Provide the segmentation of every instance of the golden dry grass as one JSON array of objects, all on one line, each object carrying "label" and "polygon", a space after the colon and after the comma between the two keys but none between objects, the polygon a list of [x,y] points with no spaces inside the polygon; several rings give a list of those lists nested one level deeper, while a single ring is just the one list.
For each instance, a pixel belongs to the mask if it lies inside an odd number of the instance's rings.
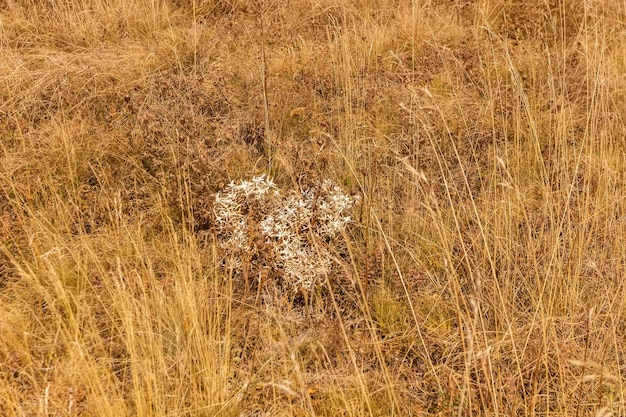
[{"label": "golden dry grass", "polygon": [[[0,416],[219,416],[624,415],[626,382],[626,155],[626,3],[609,0],[354,1],[138,0],[4,0],[0,10]],[[341,262],[324,287],[304,300],[268,283],[248,289],[238,274],[224,272],[211,215],[212,198],[227,182],[269,172],[283,189],[307,188],[327,177],[363,197],[354,211],[356,221],[335,250]]]}]

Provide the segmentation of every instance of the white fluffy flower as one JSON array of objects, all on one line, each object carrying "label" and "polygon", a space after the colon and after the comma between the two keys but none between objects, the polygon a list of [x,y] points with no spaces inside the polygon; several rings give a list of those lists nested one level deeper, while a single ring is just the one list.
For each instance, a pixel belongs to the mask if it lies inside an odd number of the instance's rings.
[{"label": "white fluffy flower", "polygon": [[[254,178],[250,181],[232,182],[215,196],[214,211],[221,248],[230,253],[235,260],[234,266],[240,266],[242,254],[253,254],[263,251],[271,250],[275,256],[256,257],[252,259],[272,259],[272,265],[263,264],[262,266],[269,267],[296,291],[307,291],[321,283],[331,267],[330,254],[320,243],[336,237],[352,220],[349,213],[357,198],[346,195],[336,184],[327,180],[319,187],[306,190],[299,195],[282,195],[271,180],[262,175]],[[259,233],[266,245],[259,247],[251,242],[257,240]]]}]

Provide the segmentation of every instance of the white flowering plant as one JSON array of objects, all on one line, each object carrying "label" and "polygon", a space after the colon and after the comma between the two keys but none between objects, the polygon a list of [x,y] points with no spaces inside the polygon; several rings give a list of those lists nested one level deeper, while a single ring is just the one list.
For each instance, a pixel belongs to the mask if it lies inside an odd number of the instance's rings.
[{"label": "white flowering plant", "polygon": [[344,193],[339,186],[328,180],[323,181],[320,186],[308,189],[300,193],[283,194],[269,177],[262,175],[248,181],[232,182],[215,195],[214,212],[219,246],[234,262],[230,265],[235,268],[246,268],[259,271],[264,268],[269,271],[295,292],[308,292],[322,283],[332,267],[332,257],[326,245],[331,244],[352,221],[350,210],[358,200],[358,196],[350,196]]}]

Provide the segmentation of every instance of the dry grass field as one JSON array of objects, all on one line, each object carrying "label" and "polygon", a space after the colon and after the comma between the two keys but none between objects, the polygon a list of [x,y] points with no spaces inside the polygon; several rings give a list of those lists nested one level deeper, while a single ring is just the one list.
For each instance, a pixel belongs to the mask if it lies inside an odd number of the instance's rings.
[{"label": "dry grass field", "polygon": [[[0,416],[238,416],[626,416],[626,3],[622,0],[106,0],[0,0]],[[216,222],[216,194],[229,185],[265,174],[286,197],[317,189],[328,179],[357,202],[349,210],[352,221],[334,237],[319,238],[314,218],[300,228],[308,255],[316,252],[322,262],[313,289],[295,290],[288,285],[288,270],[271,265],[277,241],[252,234],[254,254],[236,260]],[[269,213],[251,209],[243,215],[261,219]]]}]

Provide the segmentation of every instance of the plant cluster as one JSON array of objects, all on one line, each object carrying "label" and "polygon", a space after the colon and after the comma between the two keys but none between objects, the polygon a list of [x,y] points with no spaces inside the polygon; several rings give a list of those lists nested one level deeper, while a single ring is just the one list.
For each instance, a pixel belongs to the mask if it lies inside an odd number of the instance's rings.
[{"label": "plant cluster", "polygon": [[215,196],[214,211],[220,248],[230,255],[231,266],[238,269],[246,268],[256,271],[267,269],[295,291],[309,291],[323,282],[332,265],[332,257],[327,245],[332,243],[352,221],[350,210],[359,198],[345,194],[333,181],[325,180],[319,186],[305,190],[298,194],[283,195],[271,179],[262,174],[249,181],[232,182]]}]

